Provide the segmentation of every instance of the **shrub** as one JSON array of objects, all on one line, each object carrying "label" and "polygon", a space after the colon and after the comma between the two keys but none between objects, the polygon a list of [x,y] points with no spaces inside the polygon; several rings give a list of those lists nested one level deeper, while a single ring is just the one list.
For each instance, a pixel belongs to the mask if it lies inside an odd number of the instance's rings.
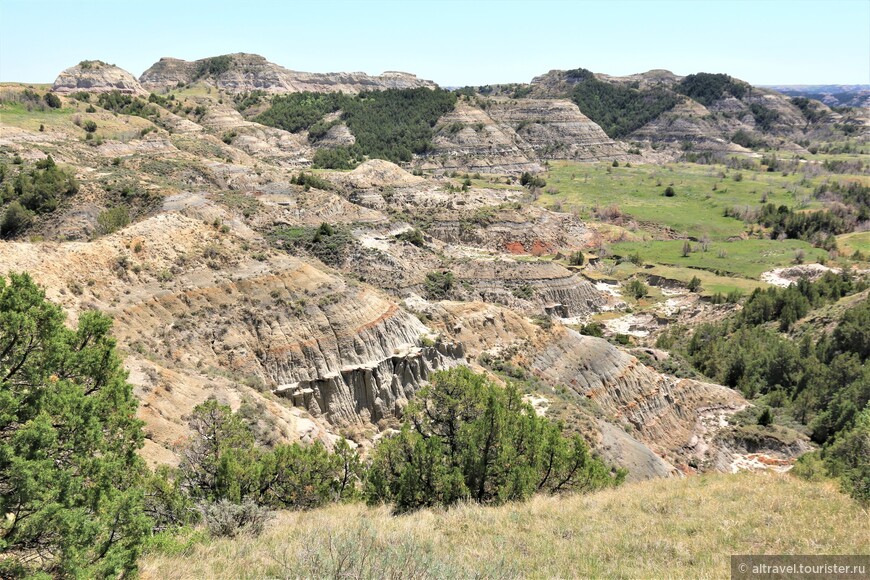
[{"label": "shrub", "polygon": [[116,90],[107,93],[103,93],[98,96],[97,104],[102,108],[115,113],[139,116],[145,118],[149,118],[158,114],[158,109],[141,98],[121,93]]},{"label": "shrub", "polygon": [[326,264],[334,266],[341,265],[347,259],[349,251],[353,246],[353,237],[349,229],[343,226],[333,226],[324,222],[318,228],[304,227],[292,227],[276,228],[269,236],[275,241],[280,240],[285,247],[301,249],[316,257]]},{"label": "shrub", "polygon": [[664,191],[664,196],[669,197],[674,197],[675,195],[675,191],[673,187],[668,185]]},{"label": "shrub", "polygon": [[525,187],[534,188],[541,188],[546,186],[546,181],[542,178],[538,176],[533,175],[528,172],[524,172],[521,176],[520,180],[520,184]]},{"label": "shrub", "polygon": [[628,261],[637,266],[641,268],[644,264],[644,260],[638,250],[632,254],[628,256]]},{"label": "shrub", "polygon": [[585,263],[585,258],[583,252],[578,250],[570,255],[568,261],[570,266],[581,266]]},{"label": "shrub", "polygon": [[88,133],[95,133],[98,127],[95,121],[89,119],[82,122],[82,128]]},{"label": "shrub", "polygon": [[13,201],[7,208],[4,214],[2,222],[0,222],[0,236],[5,237],[10,237],[16,235],[28,227],[32,221],[33,213],[25,208],[17,201]]},{"label": "shrub", "polygon": [[401,241],[409,243],[418,247],[425,247],[425,242],[423,234],[418,228],[411,228],[413,229],[406,230],[397,235],[396,238]]},{"label": "shrub", "polygon": [[12,185],[13,200],[17,199],[23,207],[32,212],[39,214],[54,211],[58,205],[62,195],[70,195],[78,192],[78,183],[72,174],[58,167],[50,155],[45,159],[38,161],[32,169],[26,170],[22,169],[15,178]]},{"label": "shrub", "polygon": [[436,271],[427,273],[424,284],[424,288],[428,299],[433,300],[440,300],[444,299],[449,295],[453,288],[455,280],[452,272],[448,271],[440,272]]},{"label": "shrub", "polygon": [[591,456],[587,445],[579,435],[565,436],[560,425],[537,415],[531,406],[523,402],[519,391],[511,385],[504,389],[463,366],[452,370],[434,373],[429,386],[424,387],[407,409],[408,418],[399,434],[381,440],[374,449],[372,462],[365,484],[365,495],[370,504],[392,503],[396,512],[405,512],[428,506],[450,505],[465,499],[490,504],[526,499],[538,492],[557,493],[572,491],[590,491],[619,483],[625,478],[625,471],[612,475],[603,462]]},{"label": "shrub", "polygon": [[687,240],[685,240],[682,247],[681,252],[681,256],[685,258],[686,257],[687,257],[692,253],[693,249],[690,242]]},{"label": "shrub", "polygon": [[97,218],[97,230],[98,234],[103,235],[110,234],[124,227],[130,223],[130,216],[126,207],[121,206],[106,210],[100,213]]},{"label": "shrub", "polygon": [[212,537],[234,537],[240,534],[248,534],[255,537],[261,534],[266,523],[273,515],[268,509],[251,500],[246,500],[237,504],[224,499],[218,502],[201,504],[199,508],[203,521]]},{"label": "shrub", "polygon": [[60,98],[53,93],[49,92],[44,95],[44,100],[47,105],[51,108],[59,109],[62,105]]},{"label": "shrub", "polygon": [[354,158],[350,148],[346,147],[337,147],[335,148],[325,148],[317,149],[313,157],[312,163],[312,167],[317,168],[344,170],[353,169],[358,163]]},{"label": "shrub", "polygon": [[648,295],[648,287],[641,281],[637,279],[633,279],[626,285],[626,289],[630,296],[631,296],[638,300],[643,298]]},{"label": "shrub", "polygon": [[692,292],[697,292],[701,290],[701,280],[697,276],[693,276],[693,277],[689,282],[687,286],[688,290]]},{"label": "shrub", "polygon": [[580,333],[584,335],[602,338],[603,336],[603,325],[596,321],[592,321],[582,326],[579,330]]},{"label": "shrub", "polygon": [[300,172],[299,174],[290,179],[291,184],[298,185],[308,188],[314,187],[313,188],[329,191],[333,189],[333,184],[324,179],[319,177],[313,173]]}]

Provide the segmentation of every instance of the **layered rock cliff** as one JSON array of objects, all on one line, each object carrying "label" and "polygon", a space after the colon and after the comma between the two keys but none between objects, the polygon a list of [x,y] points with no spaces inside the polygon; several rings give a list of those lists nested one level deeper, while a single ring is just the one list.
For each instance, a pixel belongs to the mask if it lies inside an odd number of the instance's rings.
[{"label": "layered rock cliff", "polygon": [[453,269],[455,276],[468,288],[474,299],[501,304],[533,314],[547,313],[560,318],[582,317],[601,310],[607,300],[593,285],[554,261],[519,261],[503,260],[475,260],[457,264]]},{"label": "layered rock cliff", "polygon": [[[654,477],[673,472],[676,466],[685,466],[690,462],[700,461],[696,447],[702,415],[712,409],[738,410],[747,404],[739,393],[722,386],[662,375],[645,366],[632,356],[601,339],[581,335],[557,324],[550,330],[537,327],[510,310],[489,304],[443,302],[426,310],[434,319],[433,324],[454,340],[462,342],[468,355],[474,357],[486,352],[490,357],[502,358],[527,370],[552,387],[565,386],[595,409],[596,417],[608,425],[598,427],[597,448],[634,465],[636,470],[635,477]],[[712,462],[719,451],[714,447],[703,449],[704,459]],[[577,412],[582,412],[582,406],[576,406]]]},{"label": "layered rock cliff", "polygon": [[487,108],[487,113],[497,123],[510,126],[524,142],[530,146],[541,159],[571,159],[583,161],[590,161],[625,157],[627,146],[608,137],[600,127],[583,114],[575,104],[565,99],[494,99],[492,104]]},{"label": "layered rock cliff", "polygon": [[148,94],[132,74],[116,66],[98,60],[83,61],[61,72],[52,86],[52,91],[60,93],[69,93],[83,91],[99,93],[104,92],[118,91],[125,94],[142,95]]},{"label": "layered rock cliff", "polygon": [[433,88],[437,86],[433,82],[419,79],[414,74],[399,72],[388,72],[375,76],[359,72],[349,73],[309,73],[290,70],[268,61],[261,56],[243,52],[195,61],[188,61],[172,58],[162,58],[143,73],[139,79],[143,86],[152,91],[175,88],[179,83],[186,84],[203,79],[221,90],[232,93],[238,93],[259,90],[269,93],[310,92],[337,92],[356,93],[360,91],[425,87]]},{"label": "layered rock cliff", "polygon": [[[426,347],[422,340],[431,332],[418,320],[372,288],[346,281],[288,255],[272,254],[265,260],[250,259],[243,249],[251,232],[240,226],[228,234],[217,233],[204,221],[175,213],[163,213],[96,242],[55,244],[0,243],[0,272],[26,270],[47,287],[50,299],[60,302],[73,318],[84,309],[99,307],[115,319],[115,334],[140,379],[139,391],[148,404],[139,409],[159,456],[165,456],[174,441],[185,434],[183,415],[211,394],[237,405],[243,397],[277,409],[275,416],[285,418],[278,428],[284,438],[323,437],[324,429],[356,422],[373,422],[395,416],[432,370],[451,366],[464,359],[461,347],[445,341]],[[274,390],[284,406],[263,394]],[[292,411],[294,404],[306,412]]]}]

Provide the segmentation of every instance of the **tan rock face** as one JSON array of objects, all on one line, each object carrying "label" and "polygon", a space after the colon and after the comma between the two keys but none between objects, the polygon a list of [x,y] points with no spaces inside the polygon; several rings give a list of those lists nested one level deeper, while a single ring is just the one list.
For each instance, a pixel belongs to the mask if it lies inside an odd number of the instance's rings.
[{"label": "tan rock face", "polygon": [[543,171],[542,159],[571,159],[585,161],[620,159],[626,155],[627,146],[609,138],[600,127],[580,112],[576,105],[566,99],[509,99],[500,97],[485,100],[484,108],[469,102],[460,101],[453,110],[438,120],[432,151],[420,157],[417,164],[423,169],[432,170],[519,174],[526,171],[534,173]]},{"label": "tan rock face", "polygon": [[[610,457],[620,458],[636,469],[635,477],[660,477],[673,471],[672,464],[684,464],[693,457],[699,418],[711,408],[740,409],[747,403],[737,392],[721,386],[662,375],[645,366],[634,357],[601,339],[585,336],[556,324],[550,331],[539,328],[508,309],[490,304],[441,302],[430,311],[434,323],[453,339],[461,342],[469,355],[476,356],[485,351],[528,369],[547,384],[566,386],[579,396],[589,400],[599,411],[601,420],[609,425],[601,428],[599,449],[609,448]],[[710,448],[709,454],[712,458],[718,451]],[[633,435],[624,434],[626,427]]]},{"label": "tan rock face", "polygon": [[662,142],[681,146],[685,143],[691,143],[694,150],[704,151],[747,152],[745,148],[730,142],[730,137],[740,129],[747,129],[737,118],[724,117],[715,120],[709,110],[701,104],[686,98],[672,109],[632,133],[631,138],[639,141]]},{"label": "tan rock face", "polygon": [[424,182],[423,178],[411,174],[392,162],[378,159],[372,159],[361,164],[352,171],[344,173],[335,173],[330,175],[330,179],[334,182],[358,190],[364,190],[376,188],[386,188],[407,187],[419,185]]},{"label": "tan rock face", "polygon": [[626,155],[626,145],[617,142],[607,136],[601,128],[580,112],[579,108],[572,102],[564,99],[500,99],[487,109],[487,113],[495,122],[512,127],[522,140],[526,143],[543,159],[570,159],[586,161],[617,158]]},{"label": "tan rock face", "polygon": [[[208,223],[172,212],[162,213],[92,243],[0,243],[0,272],[26,270],[47,288],[49,298],[63,305],[74,321],[81,310],[97,307],[115,319],[114,334],[128,357],[147,430],[154,460],[168,457],[172,446],[187,434],[183,416],[210,395],[237,406],[244,397],[269,407],[281,439],[323,438],[332,426],[394,417],[432,370],[453,365],[462,357],[461,348],[444,343],[432,347],[420,346],[421,337],[430,333],[419,320],[370,287],[348,282],[291,256],[276,253],[263,262],[243,257],[240,246],[248,235],[243,228],[220,237]],[[265,390],[274,390],[279,399],[265,397]]]},{"label": "tan rock face", "polygon": [[530,146],[521,139],[511,127],[498,124],[482,109],[460,101],[453,111],[443,116],[438,122],[435,128],[436,132],[431,153],[420,158],[419,164],[424,169],[440,169],[446,171],[459,170],[486,173],[506,173],[517,174],[526,171],[535,173],[543,170]]},{"label": "tan rock face", "polygon": [[[310,92],[338,92],[355,93],[366,90],[376,90],[399,88],[438,87],[433,82],[419,79],[411,73],[390,72],[375,76],[359,72],[351,73],[308,73],[289,70],[268,61],[263,56],[241,53],[229,55],[232,63],[228,70],[215,76],[206,75],[206,80],[221,90],[233,93],[261,90],[269,93]],[[202,66],[208,59],[193,62],[172,58],[162,58],[142,74],[139,81],[150,90],[172,89],[180,83],[186,84],[197,80]]]},{"label": "tan rock face", "polygon": [[68,93],[80,91],[97,92],[110,92],[116,90],[122,93],[137,95],[147,95],[148,93],[130,73],[116,66],[107,64],[101,61],[82,61],[82,62],[61,72],[53,84],[52,91],[60,93]]},{"label": "tan rock face", "polygon": [[475,260],[457,264],[453,269],[455,275],[469,290],[474,299],[506,305],[522,312],[533,314],[551,313],[562,318],[585,316],[602,309],[606,301],[605,296],[590,283],[574,274],[558,263],[547,261]]}]

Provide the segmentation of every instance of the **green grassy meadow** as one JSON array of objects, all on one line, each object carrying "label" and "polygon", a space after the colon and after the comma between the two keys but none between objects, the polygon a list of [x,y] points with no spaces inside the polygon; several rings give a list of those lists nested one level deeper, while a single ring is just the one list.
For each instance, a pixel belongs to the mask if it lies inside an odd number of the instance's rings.
[{"label": "green grassy meadow", "polygon": [[[704,295],[740,289],[743,294],[767,285],[759,280],[764,271],[799,263],[826,263],[829,253],[802,240],[772,240],[761,226],[723,215],[728,208],[756,208],[765,203],[810,210],[825,207],[813,195],[817,187],[825,181],[870,181],[867,175],[846,175],[817,171],[787,173],[766,171],[760,164],[757,169],[731,169],[721,164],[672,163],[662,166],[654,165],[614,166],[610,163],[584,163],[556,161],[550,163],[545,185],[537,203],[550,209],[576,212],[581,219],[591,222],[608,238],[617,240],[609,246],[609,253],[618,259],[640,255],[644,268],[620,265],[619,275],[654,274],[686,283],[696,276],[702,281]],[[870,252],[870,233],[854,233],[838,237],[838,242],[847,256],[854,251]],[[609,210],[610,216],[621,215],[622,227],[603,221],[602,210]],[[684,238],[688,238],[693,251],[683,257]],[[663,195],[669,186],[675,191],[672,197]]]},{"label": "green grassy meadow", "polygon": [[[621,212],[640,222],[641,229],[655,235],[657,228],[649,226],[663,226],[690,237],[700,238],[706,236],[714,240],[722,240],[741,235],[747,227],[741,220],[723,216],[726,208],[761,205],[763,199],[770,203],[796,206],[807,200],[806,207],[821,207],[811,196],[820,178],[804,180],[802,174],[784,176],[780,173],[729,169],[722,165],[701,165],[689,163],[673,163],[665,166],[643,165],[611,167],[608,163],[584,164],[569,162],[552,162],[544,191],[538,202],[550,208],[559,205],[564,209],[578,211],[582,218],[593,218],[595,208],[617,207]],[[663,194],[669,185],[676,192],[672,198]]]}]

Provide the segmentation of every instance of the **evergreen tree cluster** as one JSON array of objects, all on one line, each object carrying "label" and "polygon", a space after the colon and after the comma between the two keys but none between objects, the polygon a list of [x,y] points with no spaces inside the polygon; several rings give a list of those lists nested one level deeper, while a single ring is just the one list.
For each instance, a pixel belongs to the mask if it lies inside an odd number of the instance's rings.
[{"label": "evergreen tree cluster", "polygon": [[790,102],[799,109],[806,120],[808,125],[824,119],[827,115],[823,110],[819,109],[815,103],[806,97],[795,97],[790,99]]},{"label": "evergreen tree cluster", "polygon": [[37,162],[30,168],[21,167],[13,177],[13,172],[6,164],[0,163],[0,205],[8,204],[0,222],[0,236],[5,237],[14,236],[28,226],[34,216],[54,211],[63,198],[78,192],[78,182],[72,172],[59,167],[50,155],[44,159]]},{"label": "evergreen tree cluster", "polygon": [[621,483],[626,472],[611,473],[579,436],[565,437],[561,426],[537,415],[514,387],[502,388],[464,367],[435,374],[408,410],[402,430],[377,442],[370,461],[364,463],[348,442],[340,439],[330,451],[322,444],[269,444],[252,429],[258,418],[243,406],[236,412],[212,398],[197,406],[187,419],[191,436],[179,446],[180,465],[149,471],[138,454],[144,439],[143,424],[136,417],[137,403],[110,334],[111,319],[95,311],[82,313],[75,329],[65,327],[63,313],[26,274],[14,274],[0,280],[0,514],[0,577],[22,577],[42,573],[60,577],[121,577],[133,575],[144,541],[151,535],[202,522],[213,536],[260,532],[273,509],[309,510],[327,503],[365,498],[371,504],[389,503],[399,512],[468,500],[491,504],[525,499],[536,493],[587,491]]},{"label": "evergreen tree cluster", "polygon": [[733,317],[719,323],[699,325],[689,338],[675,338],[677,331],[661,336],[658,346],[674,348],[704,375],[781,410],[809,428],[812,440],[823,446],[821,455],[827,473],[841,478],[844,489],[860,500],[870,502],[870,439],[870,366],[866,363],[870,354],[870,299],[865,298],[845,311],[837,320],[833,330],[815,339],[807,332],[795,341],[780,333],[793,328],[794,322],[809,313],[811,309],[867,289],[867,283],[849,274],[828,274],[816,282],[802,281],[786,289],[757,290],[749,298],[741,311]]},{"label": "evergreen tree cluster", "polygon": [[702,72],[685,76],[676,87],[676,91],[689,97],[705,106],[710,106],[715,102],[727,96],[731,96],[740,99],[748,92],[749,88],[747,84],[737,81],[726,74],[715,74]]},{"label": "evergreen tree cluster", "polygon": [[583,69],[577,69],[568,73],[568,80],[574,84],[571,94],[571,98],[584,114],[601,127],[607,135],[613,138],[621,138],[640,128],[680,102],[680,97],[665,89],[658,88],[641,90],[628,86],[613,84],[596,79],[592,73]]},{"label": "evergreen tree cluster", "polygon": [[736,208],[724,210],[724,215],[759,224],[771,229],[770,235],[772,239],[786,238],[804,240],[810,242],[822,242],[827,240],[831,250],[836,247],[836,240],[827,238],[852,231],[861,215],[854,215],[846,206],[834,207],[828,210],[814,211],[796,211],[785,205],[776,206],[772,202],[759,207],[757,210],[747,211]]},{"label": "evergreen tree cluster", "polygon": [[135,418],[136,402],[109,332],[111,320],[96,312],[83,312],[75,329],[66,328],[61,308],[46,301],[44,293],[27,275],[11,274],[7,280],[0,277],[0,515],[0,577],[19,577],[40,569],[55,576],[110,577],[135,569],[140,546],[151,526],[144,513],[141,480],[146,468],[137,453],[143,442],[142,423]]},{"label": "evergreen tree cluster", "polygon": [[98,106],[115,113],[142,117],[147,119],[157,115],[158,111],[154,103],[162,104],[167,102],[167,99],[153,94],[150,103],[139,97],[126,94],[114,90],[107,93],[101,93],[98,98],[97,102]]},{"label": "evergreen tree cluster", "polygon": [[435,124],[440,117],[454,108],[457,96],[449,91],[418,88],[414,89],[394,89],[349,95],[341,93],[298,93],[273,97],[270,108],[256,117],[254,121],[293,132],[308,130],[311,139],[321,138],[334,123],[323,121],[324,116],[341,110],[341,121],[345,122],[355,138],[355,145],[318,151],[314,160],[315,166],[342,169],[350,168],[367,158],[386,159],[397,163],[410,161],[414,154],[422,154],[429,150]]},{"label": "evergreen tree cluster", "polygon": [[407,418],[400,434],[381,441],[376,447],[366,480],[365,493],[369,503],[390,503],[398,513],[430,506],[449,505],[465,500],[494,504],[527,499],[538,492],[555,493],[574,491],[589,491],[617,484],[624,478],[625,472],[611,473],[604,463],[590,454],[588,447],[579,434],[566,438],[560,425],[538,415],[513,386],[502,388],[462,366],[451,371],[436,373],[431,380],[431,385],[423,388],[407,410]]}]

